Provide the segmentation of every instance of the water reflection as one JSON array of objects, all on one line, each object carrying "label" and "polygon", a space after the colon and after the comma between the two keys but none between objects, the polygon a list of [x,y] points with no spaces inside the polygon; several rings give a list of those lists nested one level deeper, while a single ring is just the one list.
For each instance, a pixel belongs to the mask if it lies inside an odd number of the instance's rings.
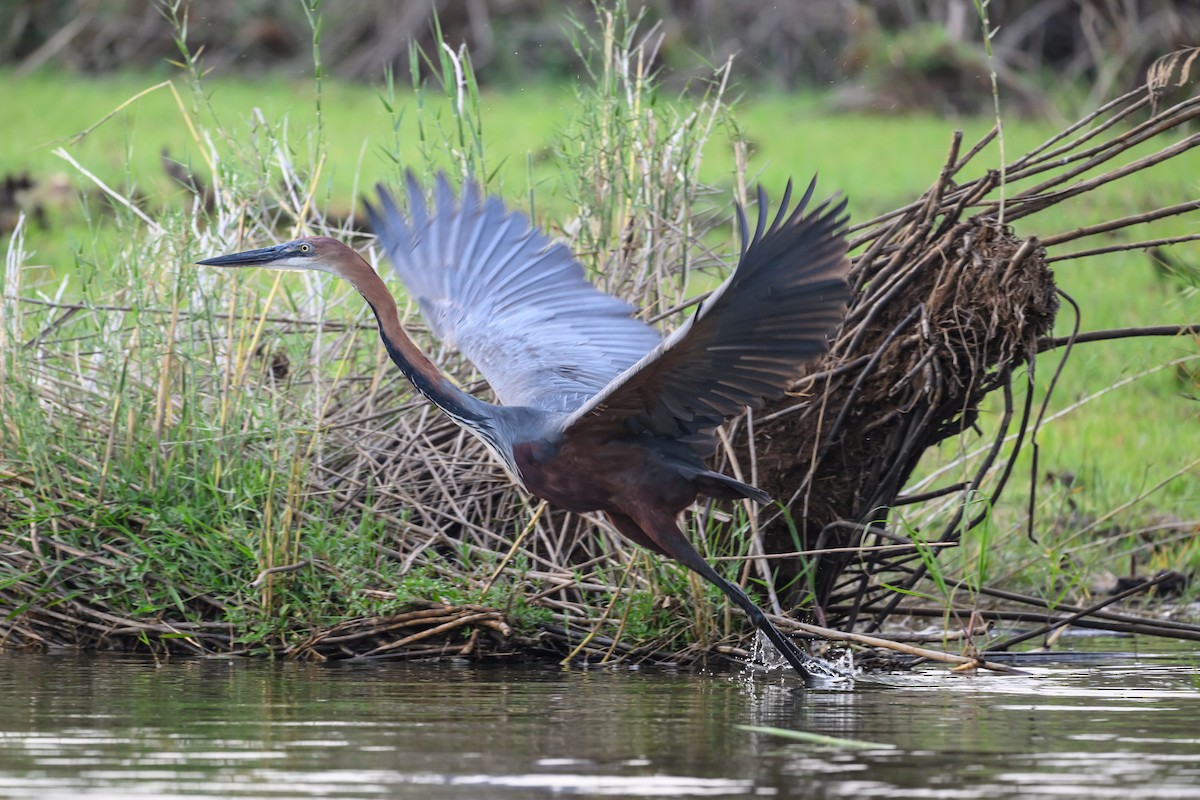
[{"label": "water reflection", "polygon": [[[956,676],[939,669],[840,690],[805,691],[788,676],[775,678],[627,671],[564,672],[549,668],[388,665],[323,667],[238,660],[174,660],[161,665],[133,658],[0,655],[0,796],[29,797],[403,797],[444,798],[581,796],[608,797],[1193,797],[1200,798],[1200,699],[1195,670],[1187,659],[1146,658],[1032,667],[1028,676]],[[837,737],[891,743],[896,750],[837,750],[740,731],[740,724],[788,728]]]}]

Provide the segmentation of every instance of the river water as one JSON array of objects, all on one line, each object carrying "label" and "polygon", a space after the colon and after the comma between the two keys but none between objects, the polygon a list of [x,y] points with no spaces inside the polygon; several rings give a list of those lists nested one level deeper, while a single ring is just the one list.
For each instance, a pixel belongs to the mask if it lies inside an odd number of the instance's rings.
[{"label": "river water", "polygon": [[[793,677],[630,670],[565,671],[552,667],[384,664],[323,666],[234,659],[172,659],[162,663],[131,657],[0,653],[0,798],[134,797],[511,798],[580,797],[1045,798],[1200,798],[1200,649],[1161,655],[1129,652],[1129,640],[1120,640],[1124,653],[1024,666],[1027,675],[954,675],[941,666],[893,674],[848,689],[804,690]],[[866,747],[798,741],[742,730],[742,725],[765,726],[877,743]]]}]

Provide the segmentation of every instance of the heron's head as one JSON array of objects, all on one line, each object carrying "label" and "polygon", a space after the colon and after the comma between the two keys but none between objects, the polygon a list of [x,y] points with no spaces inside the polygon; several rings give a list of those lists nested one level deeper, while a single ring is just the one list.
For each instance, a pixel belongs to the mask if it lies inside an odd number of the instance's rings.
[{"label": "heron's head", "polygon": [[244,251],[197,261],[199,265],[227,267],[257,267],[279,270],[317,270],[350,279],[363,262],[350,248],[330,237],[315,236],[302,238],[277,245]]}]

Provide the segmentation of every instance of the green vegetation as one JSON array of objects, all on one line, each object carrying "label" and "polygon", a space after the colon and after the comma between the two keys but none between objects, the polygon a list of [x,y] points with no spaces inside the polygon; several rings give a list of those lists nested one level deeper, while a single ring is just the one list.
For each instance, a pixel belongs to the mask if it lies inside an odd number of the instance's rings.
[{"label": "green vegetation", "polygon": [[[38,533],[20,546],[64,560],[49,573],[39,559],[0,575],[0,590],[18,597],[10,622],[43,602],[79,619],[102,607],[119,620],[188,619],[174,636],[230,624],[231,647],[278,649],[313,627],[404,608],[413,598],[504,607],[526,629],[549,618],[535,564],[521,555],[498,572],[500,547],[447,551],[441,539],[415,567],[391,555],[392,537],[408,537],[404,513],[358,513],[351,487],[374,478],[314,467],[337,459],[339,423],[416,408],[382,353],[358,296],[317,276],[224,276],[188,266],[200,256],[310,230],[347,236],[356,196],[377,180],[395,182],[404,166],[483,175],[492,189],[569,237],[615,288],[650,282],[638,295],[663,310],[715,279],[687,267],[714,261],[666,244],[622,273],[607,269],[632,221],[708,217],[723,235],[685,228],[681,243],[697,238],[729,257],[728,198],[745,191],[739,167],[777,194],[784,181],[820,170],[822,190],[845,190],[857,221],[908,203],[935,180],[956,124],[973,143],[994,120],[830,115],[821,97],[749,92],[730,111],[716,83],[683,99],[661,97],[639,77],[604,72],[604,61],[586,86],[541,85],[497,92],[380,85],[368,88],[329,81],[179,76],[156,86],[133,74],[85,82],[52,74],[0,77],[0,103],[8,118],[0,174],[28,172],[41,183],[34,196],[49,209],[46,229],[30,223],[0,245],[8,253],[0,325],[0,527]],[[1085,597],[1102,571],[1200,569],[1196,379],[1171,364],[1198,366],[1194,339],[1140,340],[1080,345],[1067,364],[1039,433],[1037,541],[1023,538],[1031,453],[988,521],[957,553],[942,556],[931,596],[949,597],[959,581],[1008,584],[1058,602]],[[1069,262],[1057,279],[1081,306],[1083,330],[1200,320],[1200,299],[1186,281],[1160,278],[1140,251]],[[617,588],[610,622],[635,641],[687,642],[710,622],[718,594],[675,568],[655,563],[628,579],[592,565],[577,578]],[[1195,197],[1200,156],[1191,153],[1075,205],[1068,203],[1016,225],[1019,235],[1060,231]],[[212,211],[163,171],[163,150],[219,193]],[[1022,153],[1049,137],[1057,126],[1011,121],[1005,127],[1007,154]],[[520,504],[496,516],[502,542],[519,535],[531,511]],[[648,185],[639,156],[671,167],[679,186]],[[964,438],[928,455],[925,474],[949,463],[972,445]],[[1187,215],[1157,222],[1156,237],[1189,234],[1195,222]],[[1051,351],[1037,361],[1042,390],[1062,355]],[[367,483],[367,495],[406,491],[401,486]],[[440,75],[468,67],[442,53]],[[1063,309],[1057,332],[1067,334],[1075,320]],[[661,597],[687,598],[669,614]],[[1186,262],[1200,253],[1187,245],[1175,249]]]}]

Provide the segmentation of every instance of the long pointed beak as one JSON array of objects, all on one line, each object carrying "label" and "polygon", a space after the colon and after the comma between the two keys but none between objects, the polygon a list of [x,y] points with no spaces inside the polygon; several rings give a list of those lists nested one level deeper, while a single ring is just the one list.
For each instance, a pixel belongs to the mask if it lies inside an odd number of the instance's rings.
[{"label": "long pointed beak", "polygon": [[215,257],[197,261],[197,265],[232,267],[255,266],[265,266],[288,255],[283,244],[269,247],[249,250]]}]

